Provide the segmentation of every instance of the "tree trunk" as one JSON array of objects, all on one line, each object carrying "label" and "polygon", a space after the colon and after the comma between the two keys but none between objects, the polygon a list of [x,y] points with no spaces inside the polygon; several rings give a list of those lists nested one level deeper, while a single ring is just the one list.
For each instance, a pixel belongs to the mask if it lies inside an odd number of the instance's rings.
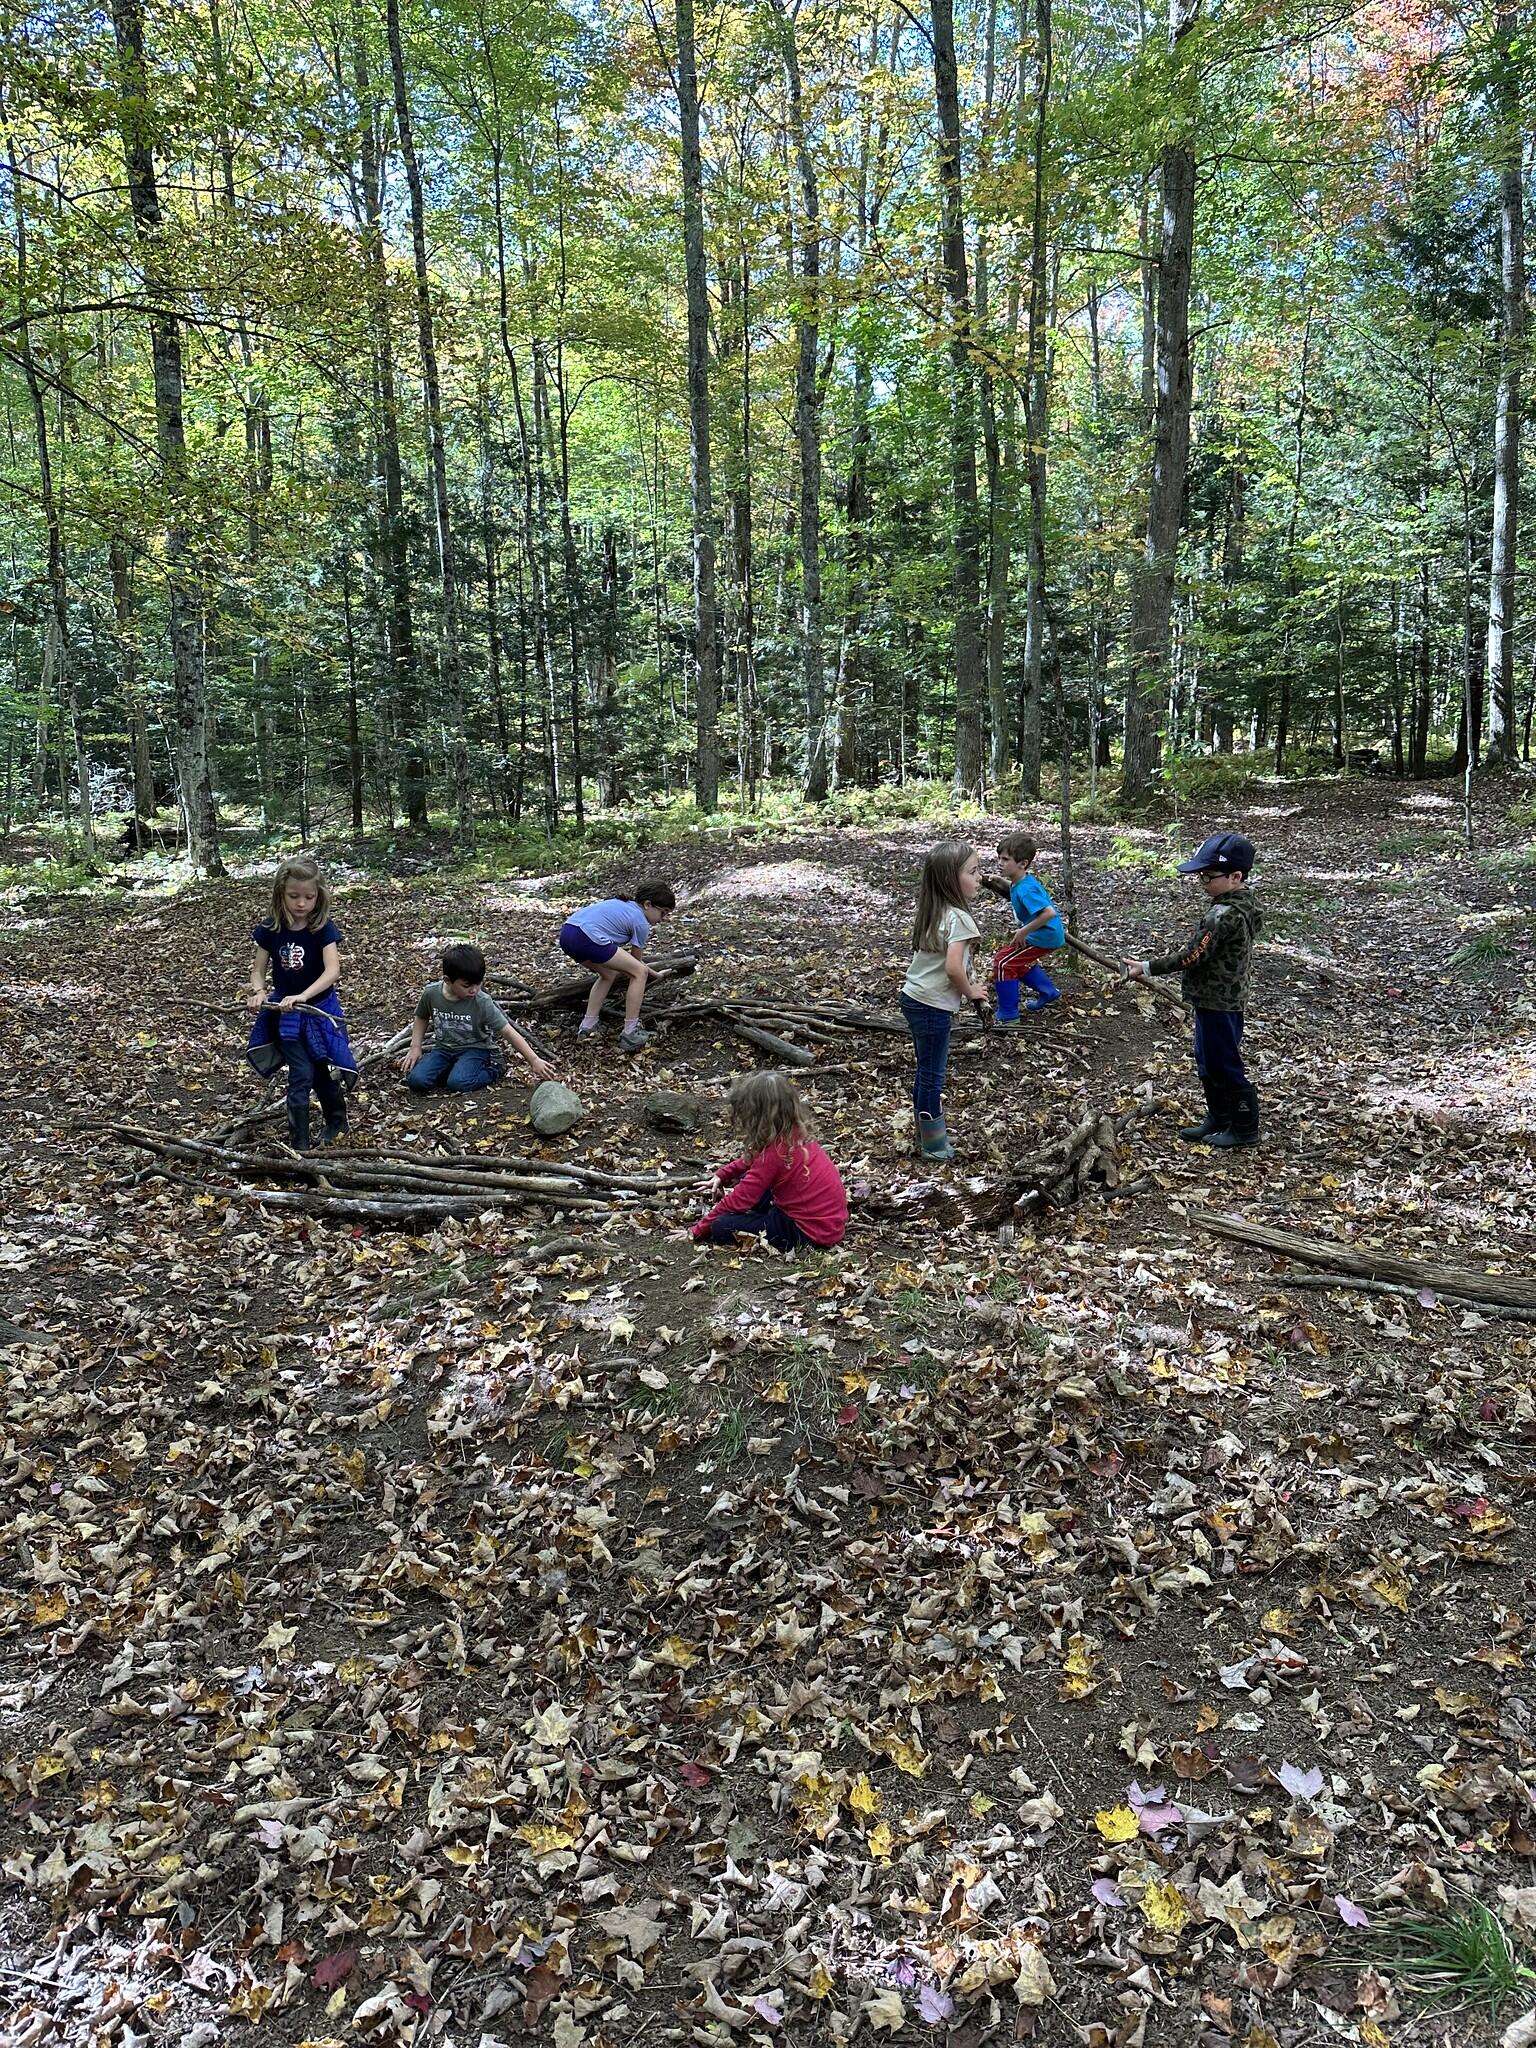
[{"label": "tree trunk", "polygon": [[1299,385],[1293,435],[1290,502],[1286,533],[1284,582],[1285,614],[1282,640],[1279,699],[1274,730],[1274,767],[1277,775],[1281,773],[1290,732],[1295,656],[1297,598],[1300,590],[1296,551],[1304,468],[1304,434],[1308,402],[1308,384],[1312,330],[1312,308],[1309,301],[1305,315]]},{"label": "tree trunk", "polygon": [[1036,0],[1035,91],[1029,309],[1029,350],[1025,390],[1027,469],[1030,502],[1025,655],[1019,738],[1021,781],[1027,794],[1037,797],[1040,789],[1043,643],[1045,628],[1045,574],[1046,454],[1049,394],[1049,328],[1055,312],[1048,295],[1045,196],[1047,123],[1053,59],[1051,0]]},{"label": "tree trunk", "polygon": [[787,91],[789,136],[795,155],[799,184],[799,285],[796,308],[795,424],[799,456],[799,545],[801,576],[801,656],[806,715],[805,798],[816,803],[826,798],[829,783],[822,618],[820,506],[821,467],[821,409],[817,357],[819,334],[822,252],[818,180],[806,133],[800,66],[794,25],[780,0],[771,0],[778,26]]},{"label": "tree trunk", "polygon": [[693,0],[674,0],[677,38],[677,90],[680,122],[687,317],[687,373],[689,412],[696,688],[695,798],[701,810],[712,811],[719,807],[719,687],[717,633],[716,553],[710,455],[709,331],[699,102]]},{"label": "tree trunk", "polygon": [[118,104],[130,204],[140,251],[144,292],[148,303],[156,421],[156,445],[167,516],[165,547],[169,636],[172,655],[179,778],[192,865],[207,876],[222,876],[212,781],[209,700],[193,573],[187,455],[183,413],[184,379],[179,319],[169,310],[172,291],[161,264],[160,239],[163,224],[152,145],[154,118],[144,48],[142,0],[111,0],[120,74]]},{"label": "tree trunk", "polygon": [[1527,320],[1523,217],[1523,134],[1520,118],[1520,66],[1525,60],[1523,51],[1517,55],[1518,17],[1515,7],[1504,6],[1496,18],[1494,100],[1499,116],[1503,339],[1494,433],[1494,491],[1487,636],[1488,718],[1487,765],[1509,765],[1515,760],[1515,700],[1516,556],[1520,460],[1521,382]]},{"label": "tree trunk", "polygon": [[428,824],[428,774],[423,741],[419,658],[415,636],[399,435],[399,411],[387,273],[384,254],[382,188],[377,109],[369,79],[361,11],[353,7],[353,57],[358,109],[364,217],[360,229],[373,330],[378,390],[379,450],[384,499],[379,517],[382,559],[387,587],[394,721],[397,736],[401,792],[409,828],[424,831]]},{"label": "tree trunk", "polygon": [[[1123,797],[1134,804],[1150,796],[1161,764],[1160,718],[1166,697],[1171,650],[1172,600],[1188,459],[1192,381],[1188,320],[1195,193],[1195,156],[1186,140],[1174,139],[1163,151],[1161,167],[1162,227],[1156,315],[1156,389],[1153,454],[1146,537],[1133,614],[1126,705]],[[1172,0],[1171,45],[1174,51],[1196,19],[1201,0]],[[1193,119],[1180,124],[1186,134],[1193,132]]]},{"label": "tree trunk", "polygon": [[421,354],[441,596],[440,674],[449,740],[457,833],[464,846],[472,843],[474,832],[460,645],[460,614],[457,566],[448,487],[439,371],[426,242],[424,195],[409,103],[399,20],[399,0],[386,0],[386,20],[399,144],[409,192],[419,345]]},{"label": "tree trunk", "polygon": [[983,686],[983,641],[981,607],[981,528],[977,468],[972,319],[965,232],[959,91],[952,0],[932,0],[933,67],[939,135],[938,166],[942,217],[941,264],[950,324],[951,398],[951,458],[954,526],[954,789],[958,796],[979,796],[983,780],[981,705]]},{"label": "tree trunk", "polygon": [[[1004,453],[1001,410],[1011,397],[1010,362],[1000,380],[993,370],[999,353],[991,316],[991,274],[988,235],[984,224],[976,234],[974,297],[976,324],[981,350],[977,379],[987,483],[987,508],[984,653],[989,779],[994,791],[1004,781],[1011,759],[1011,725],[1006,687],[1006,633],[1012,525],[1012,478]],[[984,149],[991,146],[996,85],[997,0],[987,0],[985,19],[983,96],[981,128]],[[1017,306],[1016,263],[1007,296],[1010,312]],[[1016,322],[1010,318],[1007,330],[1010,353]],[[1020,71],[1022,76],[1022,36],[1020,40]]]}]

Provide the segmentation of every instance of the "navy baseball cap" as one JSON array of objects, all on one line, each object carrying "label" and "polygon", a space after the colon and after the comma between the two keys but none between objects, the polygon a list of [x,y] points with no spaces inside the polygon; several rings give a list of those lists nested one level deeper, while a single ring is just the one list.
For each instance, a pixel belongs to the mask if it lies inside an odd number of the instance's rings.
[{"label": "navy baseball cap", "polygon": [[1193,875],[1205,872],[1224,874],[1240,872],[1246,875],[1252,870],[1256,852],[1251,841],[1237,832],[1211,834],[1192,856],[1178,867],[1178,874]]}]

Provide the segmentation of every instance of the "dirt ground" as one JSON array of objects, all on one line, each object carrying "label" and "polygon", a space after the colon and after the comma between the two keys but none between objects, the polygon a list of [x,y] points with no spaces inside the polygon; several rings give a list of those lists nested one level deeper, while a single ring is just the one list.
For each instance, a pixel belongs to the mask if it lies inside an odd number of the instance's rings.
[{"label": "dirt ground", "polygon": [[[960,1155],[935,1203],[911,1154],[906,1042],[860,1035],[823,1052],[804,1085],[856,1201],[845,1247],[793,1261],[699,1250],[680,1211],[510,1212],[418,1234],[273,1216],[231,1179],[156,1174],[102,1127],[124,1116],[168,1132],[206,1133],[254,1102],[239,1007],[261,879],[0,907],[5,1192],[0,1720],[0,2038],[15,2044],[274,2042],[845,2042],[884,2038],[1190,2045],[1494,2041],[1536,1998],[1528,1983],[1499,2012],[1428,2009],[1379,1947],[1398,1918],[1484,1901],[1528,1963],[1536,1909],[1536,1701],[1530,1681],[1536,1422],[1535,1324],[1421,1294],[1346,1291],[1200,1228],[1199,1209],[1467,1268],[1536,1273],[1529,833],[1501,822],[1467,855],[1444,785],[1317,784],[1267,790],[1233,814],[1075,833],[1082,934],[1117,955],[1176,938],[1194,907],[1169,858],[1234,823],[1257,840],[1266,925],[1245,1049],[1264,1100],[1262,1147],[1221,1156],[1175,1141],[1196,1099],[1182,1027],[1093,969],[1019,1036],[979,1035],[956,1054],[947,1104]],[[666,941],[698,948],[696,987],[893,1003],[927,830],[710,835],[646,857],[683,899]],[[561,912],[636,875],[610,865],[535,882],[349,876],[340,859],[345,1011],[360,1052],[404,1023],[445,939],[471,936],[511,976],[552,980]],[[564,1019],[546,1036],[589,1115],[542,1153],[608,1167],[713,1164],[730,1154],[723,1089],[756,1056],[712,1024],[670,1026],[633,1060]],[[966,1184],[1006,1178],[1081,1114],[1133,1106],[1119,1189],[998,1234],[964,1222]],[[527,1152],[526,1086],[422,1101],[374,1067],[352,1108],[358,1142]],[[705,1099],[696,1136],[658,1133],[642,1103],[659,1086]],[[1529,796],[1512,782],[1484,801],[1493,816]]]}]

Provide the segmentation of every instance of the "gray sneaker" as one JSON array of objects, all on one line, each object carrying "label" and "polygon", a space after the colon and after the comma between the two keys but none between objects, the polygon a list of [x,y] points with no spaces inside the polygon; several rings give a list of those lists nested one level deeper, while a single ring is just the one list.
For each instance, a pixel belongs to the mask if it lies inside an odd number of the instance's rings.
[{"label": "gray sneaker", "polygon": [[650,1042],[651,1035],[641,1024],[637,1023],[623,1031],[620,1042],[622,1049],[629,1051],[637,1051]]}]

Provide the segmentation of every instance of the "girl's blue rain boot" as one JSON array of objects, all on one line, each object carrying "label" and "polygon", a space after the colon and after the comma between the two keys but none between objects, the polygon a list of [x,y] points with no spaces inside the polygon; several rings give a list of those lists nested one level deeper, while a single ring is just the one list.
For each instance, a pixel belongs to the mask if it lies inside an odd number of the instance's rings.
[{"label": "girl's blue rain boot", "polygon": [[955,1156],[954,1149],[948,1138],[944,1118],[918,1113],[919,1152],[922,1158],[929,1161],[942,1162],[952,1160]]},{"label": "girl's blue rain boot", "polygon": [[995,1029],[1017,1030],[1020,1023],[1020,992],[1018,979],[999,979],[993,982],[996,994]]},{"label": "girl's blue rain boot", "polygon": [[1022,980],[1035,992],[1025,1008],[1032,1013],[1049,1006],[1060,1000],[1061,992],[1050,976],[1040,965],[1036,964],[1028,969]]}]

